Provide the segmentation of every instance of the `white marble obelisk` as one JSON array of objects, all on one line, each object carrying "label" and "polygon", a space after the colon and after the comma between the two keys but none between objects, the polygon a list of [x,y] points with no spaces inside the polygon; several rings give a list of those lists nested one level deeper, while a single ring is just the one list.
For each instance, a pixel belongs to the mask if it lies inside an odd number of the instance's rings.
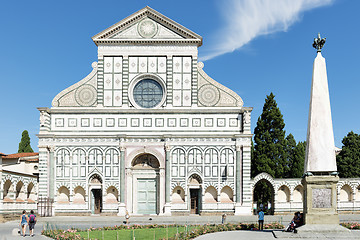
[{"label": "white marble obelisk", "polygon": [[304,173],[326,172],[330,173],[337,171],[334,140],[330,103],[326,67],[325,58],[322,57],[320,48],[317,53],[317,57],[315,59],[313,67],[313,73],[311,94],[309,114],[307,136],[307,142]]},{"label": "white marble obelisk", "polygon": [[[313,46],[317,49],[317,56],[314,62],[309,114],[307,137],[307,145],[304,170],[305,174],[302,180],[304,188],[304,208],[305,226],[299,228],[299,231],[306,232],[316,232],[321,231],[326,232],[334,230],[341,231],[345,229],[339,226],[339,219],[337,211],[337,185],[339,178],[336,173],[337,169],[336,163],[333,131],[327,77],[325,60],[321,54],[321,50],[325,42],[325,38],[321,39],[319,34],[314,40]],[[315,227],[320,224],[322,227]]]}]

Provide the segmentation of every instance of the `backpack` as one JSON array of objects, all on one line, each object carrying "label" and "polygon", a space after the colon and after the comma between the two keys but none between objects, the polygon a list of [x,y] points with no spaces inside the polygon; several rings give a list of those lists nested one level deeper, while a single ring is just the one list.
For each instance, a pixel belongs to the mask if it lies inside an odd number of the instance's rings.
[{"label": "backpack", "polygon": [[29,217],[29,221],[30,223],[34,223],[35,221],[35,215],[31,214]]}]

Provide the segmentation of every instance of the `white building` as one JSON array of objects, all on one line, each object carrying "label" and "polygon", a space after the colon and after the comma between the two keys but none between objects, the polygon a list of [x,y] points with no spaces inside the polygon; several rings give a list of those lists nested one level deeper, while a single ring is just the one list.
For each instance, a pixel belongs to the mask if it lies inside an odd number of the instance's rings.
[{"label": "white building", "polygon": [[251,136],[250,127],[250,116],[252,108],[244,107],[242,99],[234,92],[209,77],[203,70],[204,64],[198,61],[198,49],[202,44],[202,37],[152,9],[146,7],[92,37],[98,48],[98,61],[92,64],[93,71],[83,79],[59,93],[54,99],[51,108],[40,108],[39,159],[39,196],[54,198],[54,214],[117,213],[121,215],[127,210],[132,214],[156,214],[165,215],[199,213],[220,213],[251,214],[250,159]]},{"label": "white building", "polygon": [[2,215],[13,214],[21,214],[21,210],[36,210],[38,197],[37,193],[38,183],[38,166],[39,158],[38,153],[26,153],[6,154],[0,153],[0,219]]}]

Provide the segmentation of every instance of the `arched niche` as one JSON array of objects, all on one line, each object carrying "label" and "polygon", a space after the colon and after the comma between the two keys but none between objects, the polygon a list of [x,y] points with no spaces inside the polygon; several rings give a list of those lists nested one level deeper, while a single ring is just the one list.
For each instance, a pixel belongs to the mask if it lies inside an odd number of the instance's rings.
[{"label": "arched niche", "polygon": [[296,187],[293,192],[293,201],[296,202],[303,202],[303,196],[304,190],[302,186],[300,185]]},{"label": "arched niche", "polygon": [[31,181],[28,185],[27,190],[27,198],[28,202],[35,202],[36,198],[35,189],[34,185]]},{"label": "arched niche", "polygon": [[360,201],[360,187],[359,185],[356,189],[355,201]]},{"label": "arched niche", "polygon": [[80,186],[77,186],[74,190],[73,204],[85,204],[85,198],[86,194],[84,188]]},{"label": "arched niche", "polygon": [[205,203],[217,203],[217,191],[214,186],[210,186],[206,188],[204,198]]},{"label": "arched niche", "polygon": [[282,186],[278,189],[278,197],[277,195],[278,199],[277,200],[279,203],[290,202],[290,191],[288,187],[284,185]]},{"label": "arched niche", "polygon": [[233,201],[233,191],[229,186],[225,186],[221,189],[220,198],[220,202],[223,203],[232,203]]},{"label": "arched niche", "polygon": [[16,186],[16,201],[24,201],[26,198],[25,187],[22,181],[19,181]]},{"label": "arched niche", "polygon": [[348,185],[344,185],[340,190],[340,194],[339,198],[340,202],[348,202],[352,201],[352,190],[350,186]]},{"label": "arched niche", "polygon": [[5,201],[6,199],[8,200],[12,199],[10,197],[10,192],[14,191],[13,190],[12,187],[13,189],[13,185],[11,181],[11,179],[10,181],[9,179],[5,181],[4,186],[4,190],[3,197]]},{"label": "arched niche", "polygon": [[175,204],[184,203],[185,201],[185,193],[184,189],[180,186],[178,186],[173,189],[171,200],[171,203]]},{"label": "arched niche", "polygon": [[117,204],[118,202],[118,191],[114,186],[110,186],[106,191],[105,203],[108,204]]},{"label": "arched niche", "polygon": [[57,202],[59,204],[69,204],[69,198],[70,192],[68,188],[64,186],[63,186],[58,189]]}]

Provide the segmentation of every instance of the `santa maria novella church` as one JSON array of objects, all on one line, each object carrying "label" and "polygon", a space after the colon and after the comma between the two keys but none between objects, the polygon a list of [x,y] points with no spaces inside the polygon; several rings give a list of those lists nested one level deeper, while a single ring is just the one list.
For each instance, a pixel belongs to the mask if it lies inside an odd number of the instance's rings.
[{"label": "santa maria novella church", "polygon": [[209,77],[203,70],[204,64],[198,61],[198,49],[202,44],[202,37],[149,7],[146,7],[92,37],[98,48],[98,60],[91,65],[93,70],[83,79],[57,94],[53,100],[51,108],[40,107],[39,158],[39,197],[54,199],[52,210],[55,215],[74,215],[105,214],[124,215],[127,211],[133,215],[155,214],[160,215],[221,214],[250,215],[252,210],[250,179],[251,121],[251,107],[244,107],[242,98],[231,90]]}]

